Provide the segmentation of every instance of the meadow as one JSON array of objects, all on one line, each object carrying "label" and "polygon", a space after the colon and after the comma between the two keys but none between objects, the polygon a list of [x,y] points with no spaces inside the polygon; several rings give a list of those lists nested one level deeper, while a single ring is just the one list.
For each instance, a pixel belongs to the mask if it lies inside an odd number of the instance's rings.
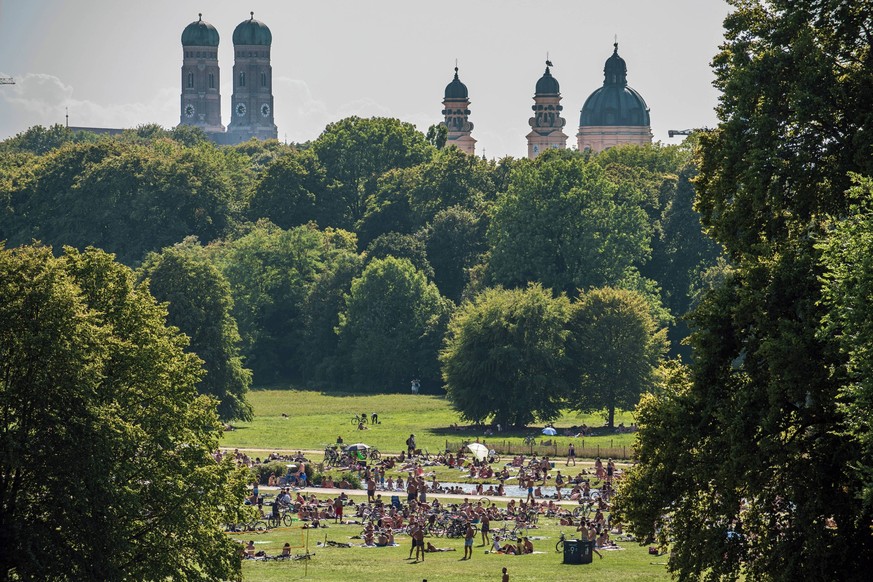
[{"label": "meadow", "polygon": [[[454,444],[478,439],[499,450],[530,453],[530,446],[524,445],[524,436],[535,435],[537,445],[550,440],[563,455],[568,443],[573,442],[582,457],[582,446],[593,455],[599,450],[602,457],[628,457],[631,453],[634,435],[629,433],[620,434],[601,428],[594,428],[595,435],[579,438],[561,436],[562,430],[573,426],[603,427],[603,414],[582,414],[567,411],[553,423],[560,435],[551,437],[542,434],[543,424],[486,435],[484,427],[475,427],[463,422],[444,397],[431,395],[389,394],[364,395],[331,393],[293,389],[259,389],[248,393],[256,415],[251,422],[234,423],[234,430],[226,431],[222,440],[222,447],[255,450],[322,450],[341,436],[346,444],[362,442],[381,450],[396,453],[405,448],[405,440],[415,433],[417,446],[432,453],[444,451],[447,443]],[[377,413],[381,423],[375,425],[367,424],[367,430],[361,431],[351,422],[355,414],[369,414]],[[627,427],[634,421],[631,413],[616,413],[616,423],[623,422]],[[551,448],[543,447],[538,454],[548,454]]]},{"label": "meadow", "polygon": [[[478,535],[472,561],[462,561],[463,543],[462,539],[426,538],[438,547],[456,549],[451,552],[428,554],[423,564],[409,561],[409,536],[397,535],[397,547],[367,548],[355,537],[363,526],[328,523],[328,529],[303,529],[298,526],[277,528],[264,533],[227,534],[240,541],[254,540],[256,548],[272,556],[280,553],[283,543],[290,542],[294,553],[315,553],[309,561],[244,561],[244,580],[268,582],[282,580],[350,580],[364,576],[381,582],[429,580],[500,581],[502,568],[507,566],[512,582],[557,579],[612,581],[670,580],[662,557],[653,557],[635,542],[620,542],[621,550],[603,551],[604,557],[586,565],[564,565],[562,554],[555,551],[555,544],[562,532],[574,538],[574,528],[559,525],[555,518],[542,518],[538,529],[530,531],[536,553],[520,557],[486,553]],[[238,424],[224,435],[222,447],[250,450],[320,450],[341,435],[346,443],[363,442],[387,452],[399,452],[410,434],[414,432],[419,447],[438,453],[449,443],[478,440],[524,450],[523,437],[536,434],[538,443],[549,439],[564,447],[572,440],[579,449],[584,439],[541,435],[542,425],[504,431],[493,436],[462,422],[447,400],[439,396],[400,394],[352,395],[293,389],[261,389],[249,393],[255,416],[251,422]],[[601,435],[584,438],[585,446],[631,447],[634,435],[596,429]],[[603,427],[601,414],[580,415],[568,411],[553,424],[559,430],[580,425]],[[381,423],[359,432],[351,423],[354,414],[378,412]],[[351,548],[323,547],[317,544],[326,540],[354,544]],[[448,469],[432,468],[440,480],[449,480]],[[619,414],[616,422],[633,423],[632,414]],[[591,461],[580,463],[579,469],[590,468]],[[306,492],[319,494],[318,488],[309,488]],[[563,459],[555,469],[564,468]]]},{"label": "meadow", "polygon": [[[664,564],[666,558],[649,555],[646,548],[631,542],[619,542],[620,550],[602,551],[603,559],[593,556],[593,563],[579,565],[563,564],[563,554],[555,551],[555,544],[562,532],[572,539],[573,528],[559,526],[554,519],[541,518],[539,529],[529,530],[535,554],[520,556],[485,553],[486,547],[481,547],[481,535],[477,534],[472,560],[463,561],[463,539],[425,538],[439,548],[454,548],[454,552],[428,553],[424,562],[416,563],[409,559],[410,537],[398,534],[396,547],[362,547],[362,541],[353,537],[360,534],[362,525],[337,525],[331,521],[326,529],[302,529],[298,526],[277,528],[262,534],[241,534],[232,536],[241,542],[254,541],[256,549],[265,551],[270,556],[280,554],[283,543],[290,542],[293,554],[315,553],[308,561],[244,561],[243,572],[246,581],[313,580],[345,581],[364,577],[382,582],[439,581],[500,581],[502,567],[508,568],[511,581],[574,580],[596,580],[600,582],[653,581],[670,579]],[[317,545],[326,540],[352,544],[351,548],[325,547]],[[494,522],[496,528],[501,522]]]}]

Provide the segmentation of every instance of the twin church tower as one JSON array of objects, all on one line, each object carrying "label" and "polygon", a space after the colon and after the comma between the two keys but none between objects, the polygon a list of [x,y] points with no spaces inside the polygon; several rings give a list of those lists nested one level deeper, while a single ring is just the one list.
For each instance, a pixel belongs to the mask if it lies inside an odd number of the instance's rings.
[{"label": "twin church tower", "polygon": [[[252,139],[277,139],[274,117],[270,55],[272,40],[270,29],[251,14],[251,18],[240,23],[233,32],[234,53],[232,111],[227,129],[222,123],[218,56],[219,34],[215,28],[202,20],[202,15],[184,29],[181,39],[183,51],[180,125],[190,125],[202,128],[215,143],[234,144]],[[618,43],[604,66],[604,85],[591,94],[582,106],[577,141],[578,150],[600,151],[619,144],[650,144],[652,140],[648,107],[642,97],[627,84],[626,62],[618,54]],[[549,70],[553,63],[546,61],[545,73],[536,83],[533,110],[535,115],[528,120],[532,130],[527,136],[529,158],[534,158],[545,149],[566,148],[568,136],[562,131],[567,121],[562,117],[560,86]],[[460,80],[456,66],[454,78],[445,89],[442,113],[447,130],[447,145],[454,145],[468,154],[474,154],[476,141],[472,136],[473,124],[468,120],[470,102],[467,88]]]},{"label": "twin church tower", "polygon": [[272,40],[270,29],[251,14],[251,18],[239,24],[235,29],[232,37],[234,48],[233,91],[231,103],[231,119],[226,129],[222,122],[218,56],[219,34],[215,28],[202,20],[202,15],[183,30],[181,41],[183,49],[181,105],[180,124],[201,127],[213,141],[220,144],[236,144],[253,138],[264,139],[276,139],[278,134],[273,115],[272,74],[270,55]]}]

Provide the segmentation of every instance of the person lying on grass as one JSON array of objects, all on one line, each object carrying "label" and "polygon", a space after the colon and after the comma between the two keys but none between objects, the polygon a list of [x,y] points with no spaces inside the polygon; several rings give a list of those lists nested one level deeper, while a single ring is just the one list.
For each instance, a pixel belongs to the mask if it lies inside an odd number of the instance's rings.
[{"label": "person lying on grass", "polygon": [[456,548],[436,548],[431,542],[427,542],[425,551],[430,553],[439,552],[451,552],[456,551]]}]

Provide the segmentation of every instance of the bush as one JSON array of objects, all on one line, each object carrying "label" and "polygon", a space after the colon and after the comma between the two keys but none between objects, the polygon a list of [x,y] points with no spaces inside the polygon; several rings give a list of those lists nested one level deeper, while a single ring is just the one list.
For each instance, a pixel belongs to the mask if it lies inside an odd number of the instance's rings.
[{"label": "bush", "polygon": [[[285,461],[275,461],[254,466],[251,468],[252,476],[252,480],[256,479],[259,484],[264,485],[268,484],[269,475],[274,472],[276,477],[280,478],[287,473],[287,465],[292,463]],[[306,474],[308,483],[313,483],[314,469],[311,463],[306,462],[304,470]]]},{"label": "bush", "polygon": [[342,473],[341,479],[344,479],[351,484],[352,488],[357,489],[361,489],[361,482],[360,478],[358,474],[353,472]]}]

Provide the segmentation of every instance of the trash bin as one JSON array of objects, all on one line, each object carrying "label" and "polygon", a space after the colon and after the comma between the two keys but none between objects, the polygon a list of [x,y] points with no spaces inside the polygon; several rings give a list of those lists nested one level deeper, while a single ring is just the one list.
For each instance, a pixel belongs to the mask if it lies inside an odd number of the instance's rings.
[{"label": "trash bin", "polygon": [[595,543],[577,540],[565,540],[564,545],[564,551],[563,564],[588,564],[592,563],[592,549]]},{"label": "trash bin", "polygon": [[565,540],[564,544],[563,561],[564,564],[581,564],[581,553],[580,540]]}]

